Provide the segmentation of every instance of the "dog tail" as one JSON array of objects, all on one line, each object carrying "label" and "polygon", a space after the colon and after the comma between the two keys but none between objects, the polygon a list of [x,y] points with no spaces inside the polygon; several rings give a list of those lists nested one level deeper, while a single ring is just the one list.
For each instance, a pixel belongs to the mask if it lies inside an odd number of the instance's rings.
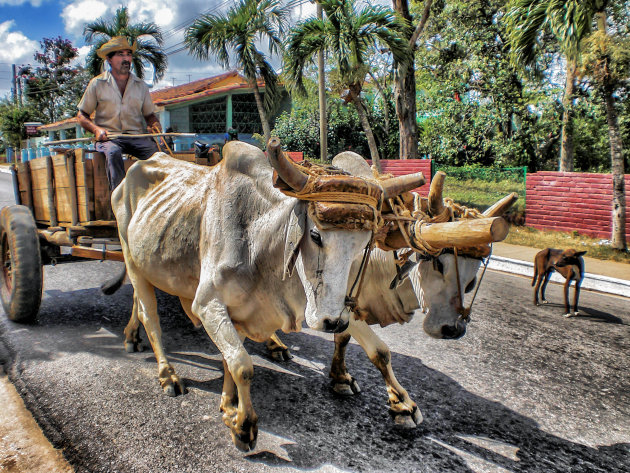
[{"label": "dog tail", "polygon": [[123,265],[123,269],[121,273],[102,283],[101,288],[101,292],[106,295],[111,295],[115,293],[122,285],[125,279],[127,271],[126,270],[126,265]]}]

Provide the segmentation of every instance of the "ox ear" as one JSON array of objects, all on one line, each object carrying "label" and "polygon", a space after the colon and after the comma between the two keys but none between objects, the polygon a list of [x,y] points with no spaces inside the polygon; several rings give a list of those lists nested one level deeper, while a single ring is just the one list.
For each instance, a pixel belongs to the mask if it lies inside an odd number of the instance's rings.
[{"label": "ox ear", "polygon": [[299,251],[301,241],[304,236],[306,226],[307,208],[306,203],[298,201],[298,202],[291,212],[287,226],[284,252],[283,277],[283,281],[287,276],[291,278]]}]

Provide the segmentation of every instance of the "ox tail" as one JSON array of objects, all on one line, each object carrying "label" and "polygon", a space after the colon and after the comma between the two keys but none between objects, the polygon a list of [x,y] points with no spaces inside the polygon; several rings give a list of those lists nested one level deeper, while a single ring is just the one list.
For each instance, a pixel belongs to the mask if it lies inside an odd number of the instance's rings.
[{"label": "ox tail", "polygon": [[126,269],[126,265],[123,265],[123,269],[119,274],[104,282],[101,286],[101,292],[106,295],[111,295],[115,293],[122,285],[125,279],[127,271]]}]

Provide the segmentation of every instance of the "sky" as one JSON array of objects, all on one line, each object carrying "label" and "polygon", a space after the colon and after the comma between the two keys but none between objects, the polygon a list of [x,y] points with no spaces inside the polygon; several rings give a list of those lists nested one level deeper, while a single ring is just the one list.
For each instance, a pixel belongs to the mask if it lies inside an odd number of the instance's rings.
[{"label": "sky", "polygon": [[[184,28],[203,13],[225,13],[236,0],[129,0],[125,2],[101,0],[0,0],[0,99],[10,94],[12,65],[35,64],[33,57],[40,48],[40,41],[44,38],[62,37],[70,40],[79,51],[79,61],[82,65],[89,49],[83,39],[83,29],[85,24],[101,17],[112,18],[116,8],[127,5],[132,23],[153,21],[161,28],[164,36],[166,53],[180,49]],[[182,51],[168,55],[169,63],[168,70],[163,80],[153,85],[154,90],[168,86],[177,85],[217,74],[224,71],[219,65],[211,61],[202,62]],[[315,6],[308,0],[282,0],[283,4],[292,6],[292,21],[315,15]],[[381,0],[377,3],[386,3]]]}]

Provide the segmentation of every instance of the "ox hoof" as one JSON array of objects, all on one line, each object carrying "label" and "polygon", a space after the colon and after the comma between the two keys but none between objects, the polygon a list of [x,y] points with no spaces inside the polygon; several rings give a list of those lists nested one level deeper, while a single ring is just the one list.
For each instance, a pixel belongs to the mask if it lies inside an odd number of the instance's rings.
[{"label": "ox hoof", "polygon": [[362,391],[361,390],[358,384],[353,377],[350,382],[332,382],[332,388],[335,393],[342,396],[350,396],[358,394]]},{"label": "ox hoof", "polygon": [[127,353],[142,352],[144,349],[143,345],[139,342],[133,343],[135,342],[125,342],[125,350]]},{"label": "ox hoof", "polygon": [[279,362],[288,361],[292,359],[293,357],[288,349],[278,349],[277,350],[273,350],[270,354],[272,359]]},{"label": "ox hoof", "polygon": [[166,395],[170,397],[176,397],[176,396],[181,394],[182,395],[187,393],[187,391],[183,383],[183,382],[180,381],[174,384],[169,384],[163,387],[163,390]]},{"label": "ox hoof", "polygon": [[255,447],[256,443],[256,439],[253,440],[248,442],[247,441],[243,441],[238,438],[233,434],[232,433],[233,442],[237,449],[243,452],[248,452],[252,451]]},{"label": "ox hoof", "polygon": [[410,413],[392,413],[393,419],[396,426],[405,429],[414,429],[423,422],[423,417],[419,409],[417,407]]}]

